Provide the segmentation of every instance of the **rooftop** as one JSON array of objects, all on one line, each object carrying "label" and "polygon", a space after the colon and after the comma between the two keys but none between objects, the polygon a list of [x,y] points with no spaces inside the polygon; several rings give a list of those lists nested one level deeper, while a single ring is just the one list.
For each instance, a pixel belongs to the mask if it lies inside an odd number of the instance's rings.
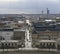
[{"label": "rooftop", "polygon": [[41,40],[38,42],[57,42],[54,40]]},{"label": "rooftop", "polygon": [[17,40],[1,40],[1,42],[20,42]]}]

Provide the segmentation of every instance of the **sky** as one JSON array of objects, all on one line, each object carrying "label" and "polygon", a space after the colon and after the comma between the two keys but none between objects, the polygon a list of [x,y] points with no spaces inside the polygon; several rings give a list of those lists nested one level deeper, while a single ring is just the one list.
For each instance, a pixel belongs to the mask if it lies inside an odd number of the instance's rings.
[{"label": "sky", "polygon": [[59,14],[60,12],[60,0],[0,0],[0,14],[41,14],[42,10],[43,10],[45,14],[48,7],[48,9],[49,9],[51,14]]}]

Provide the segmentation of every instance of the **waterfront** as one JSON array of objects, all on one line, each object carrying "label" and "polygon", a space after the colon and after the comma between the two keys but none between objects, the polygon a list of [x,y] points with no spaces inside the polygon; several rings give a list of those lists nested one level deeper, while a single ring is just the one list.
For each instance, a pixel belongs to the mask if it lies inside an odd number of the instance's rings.
[{"label": "waterfront", "polygon": [[0,52],[0,54],[60,54],[60,51],[55,52],[51,51],[16,51],[14,52]]}]

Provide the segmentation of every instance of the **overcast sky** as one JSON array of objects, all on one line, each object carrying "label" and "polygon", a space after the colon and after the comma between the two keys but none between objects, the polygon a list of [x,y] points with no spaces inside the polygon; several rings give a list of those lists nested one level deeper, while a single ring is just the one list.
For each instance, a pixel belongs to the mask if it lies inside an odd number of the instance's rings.
[{"label": "overcast sky", "polygon": [[39,13],[37,14],[41,13],[42,9],[43,10],[45,14],[46,12],[47,7],[50,11],[50,13],[60,13],[60,0],[0,0],[0,14],[19,14],[24,13],[29,14],[36,13],[34,14]]}]

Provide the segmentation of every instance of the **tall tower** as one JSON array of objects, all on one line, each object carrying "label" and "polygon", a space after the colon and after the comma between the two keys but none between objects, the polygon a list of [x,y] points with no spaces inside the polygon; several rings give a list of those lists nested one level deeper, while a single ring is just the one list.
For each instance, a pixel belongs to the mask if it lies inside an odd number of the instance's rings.
[{"label": "tall tower", "polygon": [[31,25],[29,21],[30,20],[26,20],[26,24],[27,24],[25,32],[25,48],[32,48],[31,44],[32,46],[32,38],[30,32],[30,25]]},{"label": "tall tower", "polygon": [[49,11],[47,7],[47,18],[49,18]]},{"label": "tall tower", "polygon": [[43,17],[43,13],[44,13],[42,9],[42,19]]}]

